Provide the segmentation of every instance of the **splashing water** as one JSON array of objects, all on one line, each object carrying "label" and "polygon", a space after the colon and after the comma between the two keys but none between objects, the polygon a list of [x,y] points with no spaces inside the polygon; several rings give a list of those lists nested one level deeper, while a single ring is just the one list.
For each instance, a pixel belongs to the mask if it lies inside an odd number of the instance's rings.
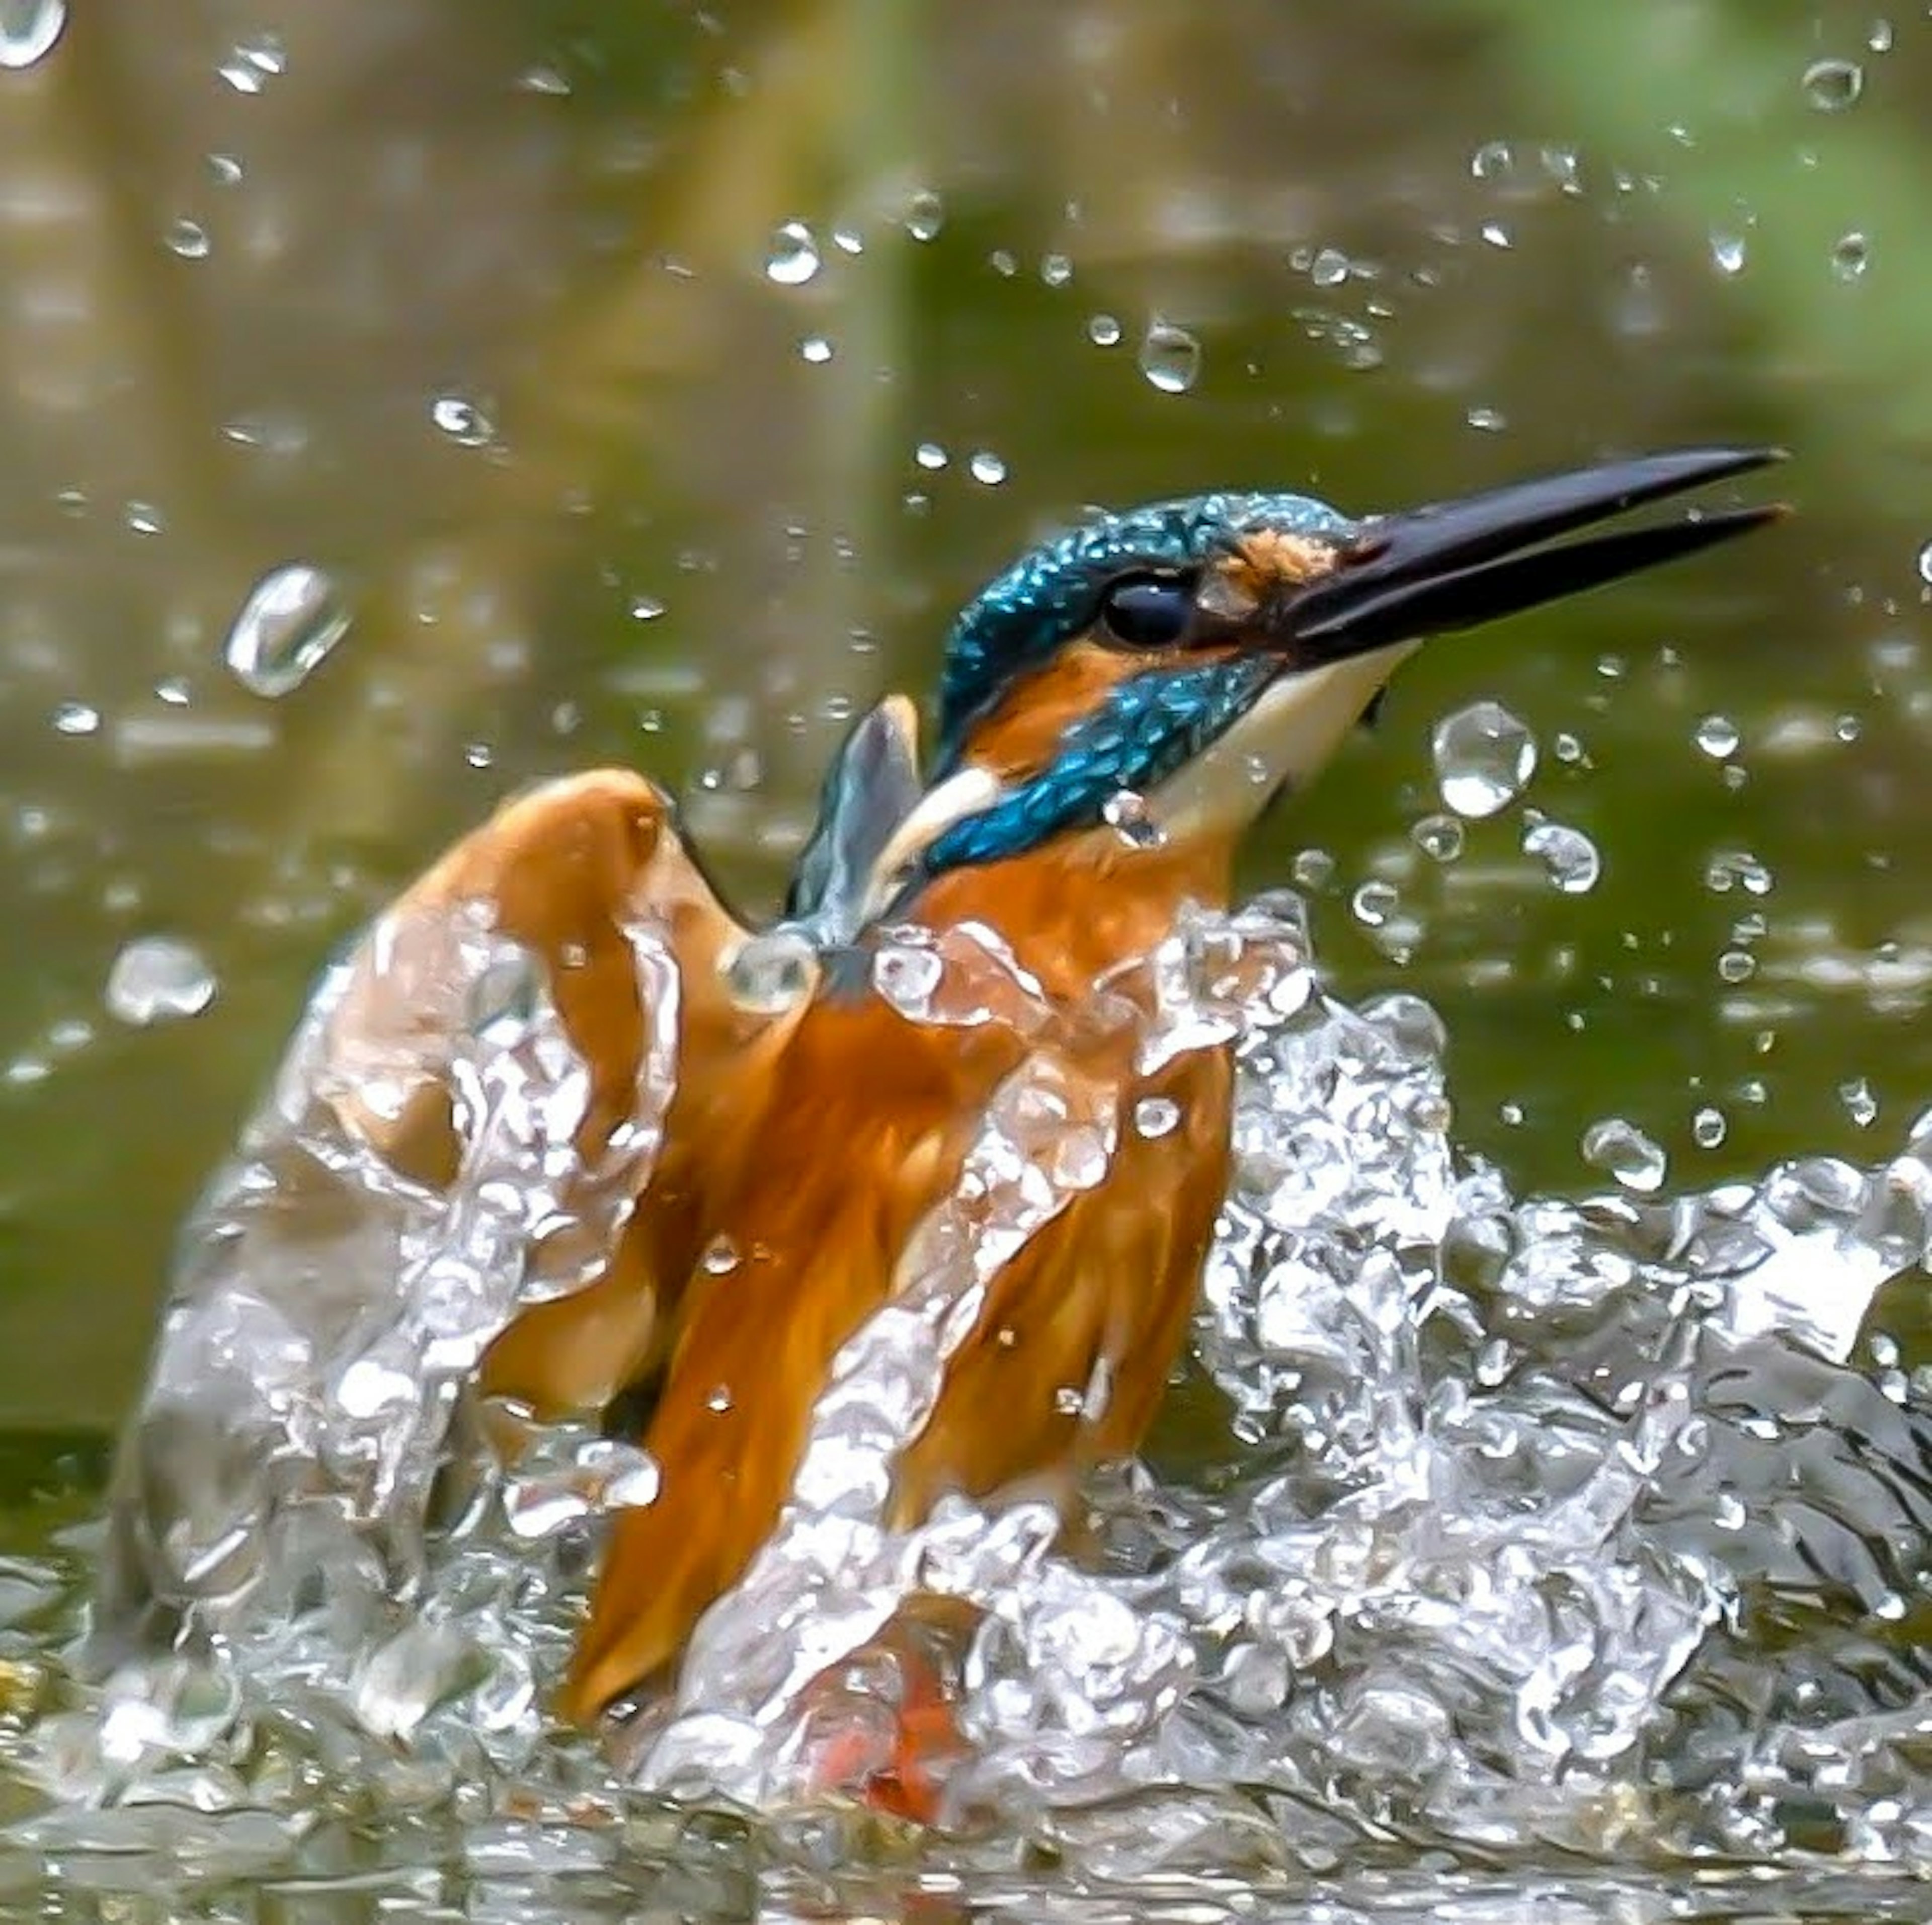
[{"label": "splashing water", "polygon": [[[182,1851],[195,1810],[202,1861],[227,1869],[296,1850],[285,1820],[346,1783],[391,1810],[454,1814],[472,1852],[503,1834],[564,1867],[625,1850],[640,1789],[777,1807],[812,1789],[832,1719],[878,1720],[890,1694],[869,1654],[910,1597],[952,1600],[968,1611],[946,1810],[990,1835],[1043,1837],[1097,1876],[1137,1879],[1249,1857],[1318,1873],[1377,1849],[1578,1854],[1627,1866],[1690,1858],[1932,1870],[1932,1425],[1926,1389],[1868,1327],[1882,1288],[1920,1289],[1932,1201],[1932,1122],[1875,1169],[1814,1158],[1702,1195],[1524,1199],[1453,1146],[1438,1019],[1408,995],[1349,1008],[1318,992],[1298,904],[1283,897],[1190,924],[1096,995],[1093,1026],[1137,1024],[1136,1075],[1204,1048],[1235,1053],[1234,1173],[1202,1293],[1193,1393],[1226,1411],[1216,1461],[1102,1480],[1080,1555],[1039,1502],[947,1503],[916,1531],[890,1528],[889,1466],[922,1420],[996,1270],[1107,1171],[1150,1108],[1132,1080],[1101,1076],[987,931],[895,932],[874,973],[908,1021],[1015,1024],[1034,1051],[988,1108],[959,1177],[905,1252],[895,1296],[838,1356],[779,1528],[694,1634],[676,1693],[626,1733],[616,1758],[548,1732],[540,1707],[563,1661],[602,1513],[655,1495],[656,1467],[634,1448],[466,1401],[463,1381],[514,1309],[591,1275],[648,1171],[675,1081],[676,974],[650,931],[634,939],[661,1012],[629,1128],[588,1168],[574,1146],[586,1079],[526,958],[472,922],[374,934],[364,949],[416,968],[434,1020],[346,1063],[328,1042],[356,960],[326,978],[265,1108],[193,1225],[147,1393],[119,1463],[92,1640],[110,1676],[11,1743],[43,1807],[14,1831],[27,1850]],[[344,1122],[358,1102],[394,1114],[431,1074],[456,1087],[464,1158],[446,1189],[399,1176]]]}]

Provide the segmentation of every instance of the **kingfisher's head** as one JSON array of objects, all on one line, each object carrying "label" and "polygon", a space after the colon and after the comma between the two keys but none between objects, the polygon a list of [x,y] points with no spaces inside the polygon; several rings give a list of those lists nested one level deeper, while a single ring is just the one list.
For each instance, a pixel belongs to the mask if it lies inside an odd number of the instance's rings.
[{"label": "kingfisher's head", "polygon": [[1556,538],[1640,504],[1744,472],[1776,458],[1773,451],[1714,448],[1625,460],[1392,514],[1358,519],[1299,494],[1216,493],[1106,515],[1036,550],[992,581],[958,616],[950,639],[940,694],[935,759],[922,783],[915,774],[906,706],[883,706],[855,735],[833,774],[820,834],[794,885],[794,913],[826,903],[828,850],[846,829],[839,894],[852,895],[863,870],[868,913],[908,899],[931,879],[963,866],[999,862],[1125,820],[1151,843],[1237,836],[1278,792],[1311,780],[1402,659],[1426,637],[1490,622],[1682,556],[1761,524],[1779,511],[1760,506],[1717,511],[1558,544]]}]

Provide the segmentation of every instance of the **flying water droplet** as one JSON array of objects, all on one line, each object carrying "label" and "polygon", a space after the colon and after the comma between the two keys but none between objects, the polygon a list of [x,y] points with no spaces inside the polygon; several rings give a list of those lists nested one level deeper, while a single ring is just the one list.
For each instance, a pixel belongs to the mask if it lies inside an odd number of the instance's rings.
[{"label": "flying water droplet", "polygon": [[915,461],[920,468],[931,471],[938,471],[945,468],[948,459],[946,451],[940,444],[926,441],[919,445],[915,451]]},{"label": "flying water droplet", "polygon": [[89,704],[76,700],[67,700],[57,706],[52,714],[52,724],[56,733],[69,736],[86,736],[94,734],[100,729],[100,717],[98,709]]},{"label": "flying water droplet", "polygon": [[913,194],[908,203],[904,223],[907,233],[916,241],[928,242],[935,238],[941,231],[944,223],[944,208],[940,195],[932,190],[921,190]]},{"label": "flying water droplet", "polygon": [[1736,753],[1740,742],[1740,733],[1735,723],[1727,716],[1716,713],[1703,717],[1696,725],[1694,738],[1697,747],[1707,755],[1721,760]]},{"label": "flying water droplet", "polygon": [[208,1007],[216,995],[218,979],[200,952],[184,941],[167,937],[148,937],[130,942],[115,957],[104,994],[106,1008],[118,1020],[136,1027],[198,1015]]},{"label": "flying water droplet", "polygon": [[800,357],[808,364],[822,365],[832,360],[834,352],[833,345],[828,338],[822,335],[816,334],[806,337],[800,344]]},{"label": "flying water droplet", "polygon": [[1145,796],[1131,790],[1120,790],[1108,797],[1102,806],[1102,819],[1115,830],[1122,841],[1132,847],[1143,849],[1158,847],[1166,841],[1165,833],[1153,816]]},{"label": "flying water droplet", "polygon": [[292,562],[270,571],[252,588],[226,638],[224,659],[238,680],[251,692],[271,700],[287,695],[299,687],[340,641],[350,625],[350,616],[332,579],[325,571],[306,564]]},{"label": "flying water droplet", "polygon": [[1526,725],[1502,705],[1486,700],[1462,709],[1438,721],[1432,733],[1432,753],[1439,791],[1446,805],[1459,816],[1478,819],[1496,814],[1520,794],[1534,773],[1538,758],[1536,745]]},{"label": "flying water droplet", "polygon": [[1546,820],[1531,825],[1524,832],[1521,844],[1525,853],[1540,858],[1555,888],[1566,894],[1586,894],[1594,886],[1601,873],[1600,855],[1591,838],[1578,829]]},{"label": "flying water droplet", "polygon": [[164,237],[166,246],[172,253],[184,259],[197,260],[206,258],[210,251],[210,239],[206,229],[198,223],[184,216],[172,223]]},{"label": "flying water droplet", "polygon": [[434,426],[458,445],[467,448],[485,445],[494,437],[494,424],[480,407],[464,397],[453,393],[440,394],[433,399],[430,413]]},{"label": "flying water droplet", "polygon": [[1868,1080],[1862,1077],[1846,1081],[1839,1087],[1838,1095],[1851,1121],[1859,1129],[1868,1128],[1876,1120],[1880,1113],[1880,1104],[1871,1090]]},{"label": "flying water droplet", "polygon": [[1309,269],[1310,277],[1316,285],[1326,289],[1339,286],[1348,280],[1352,268],[1348,256],[1340,249],[1326,246],[1315,253]]},{"label": "flying water droplet", "polygon": [[1691,1125],[1692,1139],[1699,1147],[1712,1150],[1720,1146],[1726,1137],[1728,1125],[1723,1112],[1712,1106],[1700,1107],[1694,1115]]},{"label": "flying water droplet", "polygon": [[974,452],[968,461],[968,472],[973,479],[986,486],[996,486],[1003,483],[1007,477],[1007,466],[1000,457],[990,451],[980,450]]},{"label": "flying water droplet", "polygon": [[1192,388],[1199,376],[1202,352],[1198,340],[1187,331],[1163,320],[1151,322],[1143,338],[1138,355],[1139,368],[1150,384],[1162,393],[1180,394]]},{"label": "flying water droplet", "polygon": [[1358,922],[1371,929],[1381,928],[1400,907],[1400,895],[1394,885],[1385,880],[1372,879],[1360,884],[1351,898],[1351,910]]},{"label": "flying water droplet", "polygon": [[1853,229],[1841,236],[1833,247],[1832,257],[1832,272],[1841,280],[1850,281],[1862,278],[1869,265],[1869,245],[1864,232]]},{"label": "flying water droplet", "polygon": [[1592,1124],[1583,1133],[1581,1147],[1585,1160],[1608,1174],[1621,1187],[1640,1195],[1653,1193],[1663,1184],[1667,1170],[1667,1158],[1662,1147],[1634,1125],[1622,1119],[1612,1117]]},{"label": "flying water droplet", "polygon": [[1055,288],[1066,285],[1073,276],[1073,265],[1070,257],[1062,253],[1050,252],[1042,256],[1040,269],[1041,280],[1045,285]]},{"label": "flying water droplet", "polygon": [[1921,580],[1932,587],[1932,541],[1928,541],[1918,551],[1916,561],[1916,569]]},{"label": "flying water droplet", "polygon": [[1180,1121],[1180,1106],[1170,1098],[1150,1096],[1142,1099],[1136,1105],[1133,1118],[1136,1131],[1143,1138],[1157,1140],[1171,1134]]},{"label": "flying water droplet", "polygon": [[782,223],[774,232],[766,254],[764,271],[767,279],[782,286],[795,286],[808,283],[819,271],[822,258],[811,229],[801,221],[792,220]]},{"label": "flying water droplet", "polygon": [[52,49],[64,28],[68,15],[66,0],[0,0],[0,70],[21,70],[34,65]]},{"label": "flying water droplet", "polygon": [[1417,846],[1436,862],[1446,864],[1455,861],[1462,853],[1466,838],[1462,821],[1451,814],[1432,814],[1418,820],[1412,827],[1410,836]]},{"label": "flying water droplet", "polygon": [[1862,91],[1864,76],[1860,64],[1841,58],[1823,58],[1814,62],[1804,72],[1802,85],[1807,99],[1814,108],[1822,112],[1840,112],[1855,104]]},{"label": "flying water droplet", "polygon": [[1743,235],[1731,232],[1716,231],[1711,235],[1711,250],[1713,262],[1720,271],[1728,277],[1734,277],[1743,271],[1747,262],[1747,243]]},{"label": "flying water droplet", "polygon": [[1117,346],[1121,340],[1123,333],[1121,325],[1116,317],[1109,313],[1096,313],[1090,318],[1088,326],[1088,338],[1095,345],[1106,349]]}]

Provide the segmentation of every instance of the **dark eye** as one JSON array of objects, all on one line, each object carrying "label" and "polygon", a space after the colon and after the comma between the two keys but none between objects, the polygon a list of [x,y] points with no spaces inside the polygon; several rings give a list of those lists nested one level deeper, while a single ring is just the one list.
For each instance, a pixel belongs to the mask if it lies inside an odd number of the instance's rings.
[{"label": "dark eye", "polygon": [[1138,575],[1123,577],[1110,584],[1102,595],[1100,619],[1109,637],[1121,644],[1134,648],[1154,648],[1177,645],[1185,640],[1196,619],[1196,607],[1191,582],[1179,577]]}]

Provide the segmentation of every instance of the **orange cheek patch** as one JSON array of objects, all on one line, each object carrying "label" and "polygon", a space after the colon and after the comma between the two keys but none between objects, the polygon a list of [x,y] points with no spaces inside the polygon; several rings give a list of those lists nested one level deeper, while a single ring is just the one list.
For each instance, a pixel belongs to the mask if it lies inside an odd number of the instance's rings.
[{"label": "orange cheek patch", "polygon": [[1007,689],[998,707],[974,727],[968,748],[968,759],[1009,779],[1036,772],[1054,758],[1065,730],[1099,709],[1116,686],[1149,668],[1177,664],[1184,658],[1180,650],[1123,653],[1082,640],[1064,646],[1040,669]]},{"label": "orange cheek patch", "polygon": [[1271,529],[1261,529],[1243,535],[1236,550],[1218,565],[1222,583],[1232,602],[1252,609],[1259,607],[1271,593],[1301,586],[1331,573],[1337,565],[1338,551],[1333,544],[1319,539]]}]

